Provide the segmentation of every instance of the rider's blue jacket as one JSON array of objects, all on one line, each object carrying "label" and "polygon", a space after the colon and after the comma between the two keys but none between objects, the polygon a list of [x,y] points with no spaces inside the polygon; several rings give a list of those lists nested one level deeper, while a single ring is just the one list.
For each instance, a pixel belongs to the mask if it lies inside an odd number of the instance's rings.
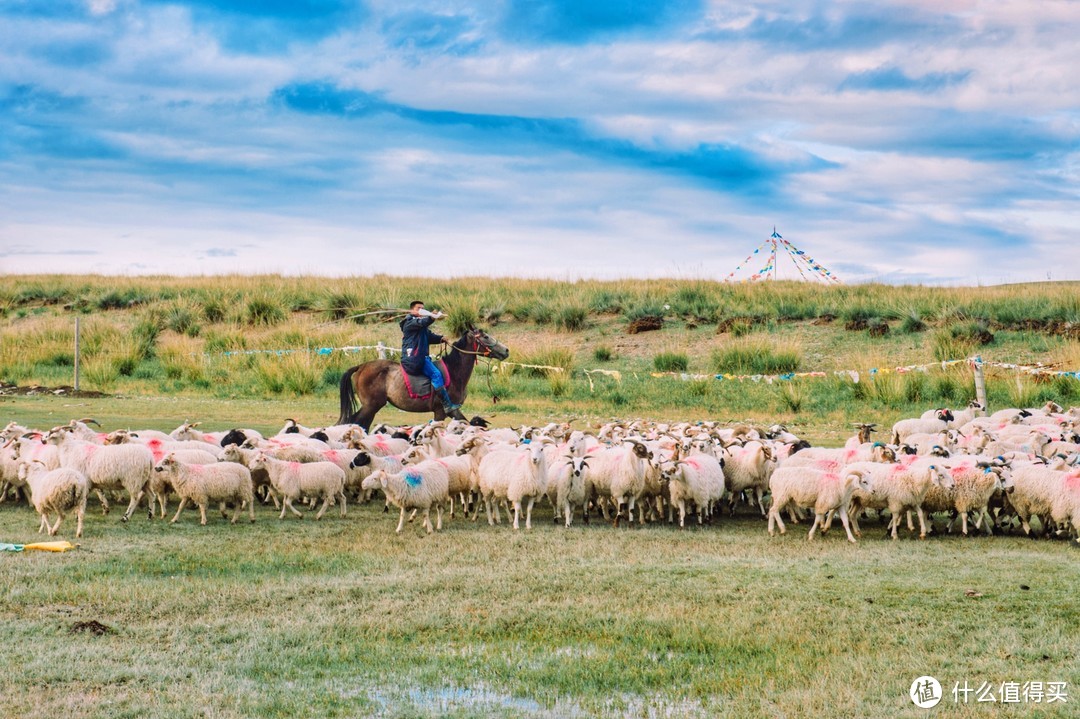
[{"label": "rider's blue jacket", "polygon": [[403,335],[401,364],[409,374],[422,374],[424,359],[429,356],[429,344],[443,342],[444,338],[430,330],[429,326],[435,322],[435,318],[430,316],[418,316],[408,315],[399,324]]}]

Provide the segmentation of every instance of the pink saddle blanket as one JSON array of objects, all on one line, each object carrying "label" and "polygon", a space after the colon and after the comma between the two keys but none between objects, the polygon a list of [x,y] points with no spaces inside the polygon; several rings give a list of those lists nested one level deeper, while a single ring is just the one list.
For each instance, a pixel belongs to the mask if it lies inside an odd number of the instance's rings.
[{"label": "pink saddle blanket", "polygon": [[[410,398],[423,400],[430,399],[434,393],[430,379],[425,375],[415,375],[407,373],[402,366],[401,371],[407,392]],[[448,389],[451,385],[451,379],[447,368],[443,360],[438,360],[435,363],[442,373],[445,385]]]}]

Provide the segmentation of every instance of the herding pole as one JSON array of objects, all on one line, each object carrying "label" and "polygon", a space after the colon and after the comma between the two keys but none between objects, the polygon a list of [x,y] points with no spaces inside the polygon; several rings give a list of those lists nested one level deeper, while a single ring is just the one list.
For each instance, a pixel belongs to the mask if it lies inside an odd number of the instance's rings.
[{"label": "herding pole", "polygon": [[988,409],[985,382],[983,371],[983,364],[980,356],[976,356],[973,361],[974,377],[976,395],[976,399],[981,405],[987,413]]},{"label": "herding pole", "polygon": [[78,316],[75,317],[75,337],[74,360],[74,390],[79,392],[80,354],[80,320]]}]

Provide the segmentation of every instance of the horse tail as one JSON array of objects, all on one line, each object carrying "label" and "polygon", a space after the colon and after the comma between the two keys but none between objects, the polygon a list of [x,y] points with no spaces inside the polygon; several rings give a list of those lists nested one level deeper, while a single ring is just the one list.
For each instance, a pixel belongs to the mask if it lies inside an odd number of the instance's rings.
[{"label": "horse tail", "polygon": [[342,376],[340,382],[340,415],[338,420],[338,424],[351,424],[355,415],[358,410],[356,403],[357,397],[353,386],[352,379],[353,374],[359,369],[360,364],[347,370]]}]

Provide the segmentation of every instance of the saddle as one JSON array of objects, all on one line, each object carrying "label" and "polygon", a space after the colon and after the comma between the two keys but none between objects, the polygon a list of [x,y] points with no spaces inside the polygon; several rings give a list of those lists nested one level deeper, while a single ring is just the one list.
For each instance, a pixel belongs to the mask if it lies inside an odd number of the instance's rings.
[{"label": "saddle", "polygon": [[[430,399],[434,394],[430,379],[426,375],[420,374],[419,375],[409,374],[402,365],[401,371],[408,396],[413,399],[424,400]],[[451,385],[451,379],[447,368],[443,360],[439,360],[434,362],[443,374],[444,384],[448,389]]]}]

